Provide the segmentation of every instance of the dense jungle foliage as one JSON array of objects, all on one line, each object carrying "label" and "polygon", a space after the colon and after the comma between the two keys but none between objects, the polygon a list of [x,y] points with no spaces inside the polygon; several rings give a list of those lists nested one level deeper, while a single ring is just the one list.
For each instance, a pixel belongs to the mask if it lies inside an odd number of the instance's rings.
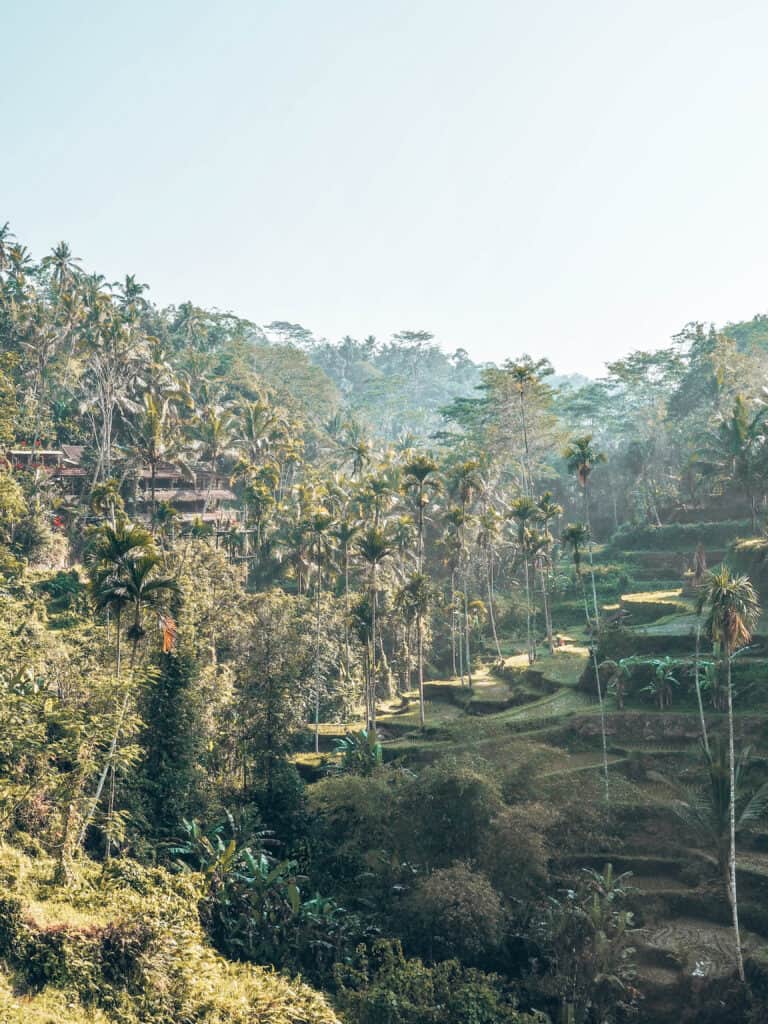
[{"label": "dense jungle foliage", "polygon": [[[666,1019],[757,1022],[768,1014],[762,849],[768,848],[761,593],[768,585],[765,505],[768,488],[768,316],[722,328],[690,323],[664,349],[632,353],[608,365],[603,379],[561,378],[514,338],[505,364],[479,366],[462,350],[447,355],[426,330],[329,342],[288,321],[261,325],[191,303],[158,309],[136,276],[113,283],[85,269],[63,241],[38,260],[5,227],[0,232],[0,877],[0,1023],[348,1022],[352,1024],[609,1024]],[[690,937],[671,953],[653,922],[677,931],[709,915],[715,952],[707,960]]]}]

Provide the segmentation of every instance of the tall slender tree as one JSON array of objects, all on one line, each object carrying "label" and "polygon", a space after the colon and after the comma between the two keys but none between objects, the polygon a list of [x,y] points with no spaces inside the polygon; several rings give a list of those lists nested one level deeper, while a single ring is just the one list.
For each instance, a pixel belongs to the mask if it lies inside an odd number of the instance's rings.
[{"label": "tall slender tree", "polygon": [[726,669],[727,691],[729,777],[729,860],[730,898],[734,936],[736,965],[740,980],[744,982],[744,970],[739,920],[736,873],[736,765],[733,710],[732,659],[737,650],[749,643],[761,613],[757,593],[746,575],[734,575],[726,564],[706,574],[697,597],[697,612],[706,614],[705,627],[714,644],[719,644]]}]

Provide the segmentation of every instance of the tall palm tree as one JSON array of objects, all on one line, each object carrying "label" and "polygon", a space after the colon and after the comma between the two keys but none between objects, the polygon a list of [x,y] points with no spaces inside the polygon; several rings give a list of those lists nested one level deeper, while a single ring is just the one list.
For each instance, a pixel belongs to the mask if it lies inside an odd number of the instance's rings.
[{"label": "tall palm tree", "polygon": [[740,980],[744,981],[744,971],[739,924],[736,878],[736,769],[732,685],[732,659],[737,650],[748,643],[759,619],[760,607],[756,591],[746,575],[733,575],[725,563],[717,569],[707,573],[701,585],[696,604],[698,614],[706,612],[705,627],[714,644],[720,645],[727,672],[727,701],[729,756],[729,861],[730,897],[736,954],[736,964]]},{"label": "tall palm tree", "polygon": [[495,565],[496,547],[501,534],[502,517],[493,507],[489,507],[479,516],[477,542],[485,555],[486,575],[486,583],[488,595],[488,609],[497,657],[501,662],[502,656],[496,625],[495,608]]},{"label": "tall palm tree", "polygon": [[321,691],[321,649],[323,567],[329,553],[330,541],[328,531],[333,519],[328,510],[320,505],[310,516],[310,529],[315,567],[315,606],[316,616],[315,673],[315,714],[314,731],[315,753],[319,754],[320,695]]},{"label": "tall palm tree", "polygon": [[371,613],[371,649],[369,658],[370,672],[368,703],[368,728],[376,726],[376,699],[377,665],[376,657],[378,594],[378,570],[381,565],[392,553],[392,547],[386,533],[377,526],[370,526],[358,539],[357,550],[369,567],[369,586]]},{"label": "tall palm tree", "polygon": [[468,548],[466,540],[470,517],[469,510],[476,494],[482,486],[479,460],[469,459],[458,464],[453,471],[453,487],[460,503],[461,518],[459,525],[460,557],[460,572],[463,578],[463,608],[464,658],[466,665],[468,685],[472,687],[469,608],[469,565]]},{"label": "tall palm tree", "polygon": [[122,516],[102,526],[91,543],[86,557],[89,568],[91,593],[97,609],[114,612],[116,619],[116,673],[119,678],[121,668],[121,623],[122,613],[130,602],[129,596],[119,584],[130,564],[139,559],[154,556],[153,538],[149,531]]},{"label": "tall palm tree", "polygon": [[424,620],[429,610],[431,599],[431,588],[429,578],[422,573],[418,572],[411,576],[398,593],[395,602],[402,613],[407,623],[415,622],[417,631],[417,662],[419,693],[419,719],[421,729],[425,724],[424,671],[423,631]]},{"label": "tall palm tree", "polygon": [[530,454],[526,408],[526,397],[529,390],[538,382],[539,378],[536,366],[529,359],[509,364],[507,368],[519,396],[521,434],[523,442],[522,474],[523,494],[532,498],[534,491],[530,462]]},{"label": "tall palm tree", "polygon": [[[551,524],[563,515],[563,507],[553,499],[551,492],[547,491],[538,499],[537,506],[544,536],[548,539],[550,553],[554,540],[551,529]],[[554,649],[552,614],[548,600],[552,560],[550,554],[543,563],[541,577],[543,597],[545,604],[545,611],[547,634],[550,650]]]},{"label": "tall palm tree", "polygon": [[347,518],[343,518],[336,523],[333,529],[333,537],[342,555],[344,583],[344,608],[345,612],[344,621],[345,668],[347,679],[350,674],[350,554],[352,544],[359,534],[361,527],[360,523]]},{"label": "tall palm tree", "polygon": [[427,489],[436,489],[438,485],[435,475],[439,467],[431,456],[424,454],[419,454],[404,465],[405,486],[407,490],[416,489],[418,544],[417,555],[417,566],[419,574],[423,572],[424,549],[424,521],[425,509],[428,502],[426,494]]},{"label": "tall palm tree", "polygon": [[516,524],[516,535],[518,551],[523,558],[526,600],[527,638],[527,655],[529,664],[533,664],[536,658],[536,651],[535,638],[532,631],[532,617],[533,613],[530,572],[530,557],[529,540],[531,528],[540,515],[534,498],[524,495],[512,501],[509,511],[509,516]]},{"label": "tall palm tree", "polygon": [[595,623],[599,628],[599,611],[596,592],[592,546],[589,496],[589,481],[591,474],[596,466],[606,461],[606,456],[593,443],[592,435],[586,435],[572,439],[566,448],[564,454],[569,472],[574,474],[583,490],[584,502],[584,522],[590,531],[588,546]]}]

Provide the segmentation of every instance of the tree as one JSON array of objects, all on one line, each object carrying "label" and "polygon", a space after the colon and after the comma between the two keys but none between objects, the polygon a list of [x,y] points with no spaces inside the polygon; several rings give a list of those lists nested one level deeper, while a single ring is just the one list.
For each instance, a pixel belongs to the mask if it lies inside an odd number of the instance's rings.
[{"label": "tree", "polygon": [[371,617],[369,660],[369,681],[366,689],[367,725],[369,729],[376,727],[377,654],[376,656],[378,592],[378,570],[382,563],[391,555],[392,547],[386,534],[378,526],[371,526],[358,539],[357,546],[358,552],[369,567],[369,594]]},{"label": "tree", "polygon": [[530,549],[531,527],[539,519],[539,511],[533,498],[525,495],[513,500],[509,510],[509,515],[517,525],[517,531],[516,538],[518,551],[523,560],[526,598],[526,630],[528,663],[533,664],[536,659],[536,644],[532,626],[533,612],[530,561]]},{"label": "tree", "polygon": [[148,392],[144,394],[141,408],[130,420],[131,446],[138,457],[139,473],[146,464],[150,471],[151,516],[154,525],[157,511],[156,492],[156,477],[159,464],[170,457],[176,450],[176,436],[174,430],[171,401],[169,397],[158,396]]},{"label": "tree", "polygon": [[319,734],[321,679],[322,583],[324,562],[328,559],[330,540],[328,533],[333,518],[325,508],[317,507],[310,517],[310,526],[313,543],[313,552],[315,564],[315,599],[316,621],[315,668],[315,720],[314,725],[315,753],[319,753]]},{"label": "tree", "polygon": [[748,576],[734,576],[728,566],[724,564],[704,577],[696,602],[698,615],[706,611],[705,628],[713,643],[719,644],[726,667],[729,759],[729,898],[731,906],[737,968],[740,980],[744,982],[744,969],[739,924],[736,873],[736,774],[732,682],[732,659],[737,650],[748,643],[759,618],[760,608],[757,594]]},{"label": "tree", "polygon": [[419,693],[419,717],[420,727],[424,729],[425,721],[424,676],[424,619],[428,613],[431,601],[431,587],[429,578],[422,573],[418,572],[410,577],[397,594],[396,604],[402,613],[407,623],[415,622],[417,633],[417,662]]},{"label": "tree", "polygon": [[426,489],[436,489],[438,485],[435,475],[438,469],[438,465],[431,456],[422,454],[417,456],[405,464],[404,468],[405,482],[406,489],[416,489],[418,543],[417,556],[417,568],[419,573],[423,573],[424,551],[424,514],[427,503]]},{"label": "tree", "polygon": [[596,465],[606,462],[606,456],[595,446],[591,434],[571,440],[564,453],[568,470],[575,475],[580,485],[583,489],[584,501],[584,522],[590,531],[590,536],[587,543],[589,556],[595,623],[599,627],[599,611],[596,592],[592,548],[588,481]]}]

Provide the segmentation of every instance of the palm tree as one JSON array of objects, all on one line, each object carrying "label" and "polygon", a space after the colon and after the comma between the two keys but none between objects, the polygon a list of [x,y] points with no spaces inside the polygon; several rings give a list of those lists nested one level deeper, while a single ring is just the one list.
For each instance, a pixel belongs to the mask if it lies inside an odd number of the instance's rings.
[{"label": "palm tree", "polygon": [[417,521],[418,537],[417,566],[419,574],[423,572],[424,547],[424,513],[428,500],[425,493],[427,488],[435,489],[439,483],[433,478],[438,469],[437,463],[429,455],[419,454],[405,464],[404,469],[406,490],[415,489],[417,501]]},{"label": "palm tree", "polygon": [[322,585],[323,573],[323,564],[329,553],[329,538],[327,533],[332,521],[332,517],[325,507],[317,507],[310,517],[310,532],[312,537],[316,576],[315,595],[316,626],[315,665],[315,718],[314,729],[315,753],[319,755],[319,730],[320,708],[321,674]]},{"label": "palm tree", "polygon": [[358,539],[357,548],[362,558],[368,563],[370,572],[369,583],[371,614],[371,649],[369,661],[370,669],[369,691],[367,703],[368,709],[368,728],[375,727],[376,721],[376,695],[377,665],[376,658],[378,591],[378,568],[391,554],[392,548],[388,538],[384,531],[376,526],[370,526]]},{"label": "palm tree", "polygon": [[499,539],[502,517],[493,507],[489,507],[478,519],[478,527],[477,543],[485,555],[486,573],[486,581],[488,596],[488,608],[495,648],[500,663],[502,659],[502,655],[496,627],[494,578],[496,545]]},{"label": "palm tree", "polygon": [[529,665],[536,660],[536,650],[535,639],[532,632],[532,610],[529,550],[529,538],[531,526],[538,518],[539,514],[536,503],[533,498],[525,495],[518,498],[512,502],[509,511],[509,515],[517,525],[517,543],[518,549],[523,558],[525,578],[527,628],[527,653]]},{"label": "palm tree", "polygon": [[[146,632],[143,626],[143,612],[146,605],[159,603],[164,595],[179,590],[175,580],[154,576],[159,559],[148,531],[121,519],[115,528],[107,523],[100,531],[91,553],[91,591],[97,608],[115,609],[117,619],[117,637],[116,670],[119,681],[120,675],[120,644],[122,611],[133,606],[133,622],[127,634],[132,643],[131,669],[134,668],[138,643]],[[81,827],[79,840],[82,844],[99,802],[109,770],[114,771],[114,760],[119,738],[131,695],[131,688],[127,687],[116,721],[107,758],[88,812]]]},{"label": "palm tree", "polygon": [[736,962],[740,981],[745,979],[739,925],[736,877],[736,769],[732,685],[732,659],[737,650],[748,643],[759,619],[760,607],[755,589],[746,575],[734,576],[725,564],[704,577],[697,599],[697,613],[706,612],[705,628],[714,643],[720,645],[727,672],[727,700],[729,755],[729,785],[730,789],[729,812],[729,859],[730,897],[736,952]]},{"label": "palm tree", "polygon": [[[537,503],[538,512],[544,535],[549,541],[549,548],[550,552],[554,539],[549,525],[563,515],[563,507],[554,500],[551,492],[547,491],[539,499]],[[545,613],[547,633],[550,650],[554,649],[552,614],[548,600],[551,566],[551,556],[542,562],[541,578],[543,598],[545,605]]]},{"label": "palm tree", "polygon": [[528,391],[539,382],[539,375],[540,365],[534,363],[526,357],[523,361],[507,364],[506,368],[519,395],[520,413],[520,421],[523,444],[522,473],[523,492],[525,496],[532,497],[534,489],[530,463],[530,456],[525,397]]},{"label": "palm tree", "polygon": [[572,439],[564,453],[569,472],[574,473],[583,490],[584,500],[584,522],[590,531],[588,546],[593,601],[594,607],[595,623],[599,628],[599,611],[596,593],[592,548],[588,482],[592,472],[595,466],[605,462],[607,457],[592,443],[592,434]]},{"label": "palm tree", "polygon": [[333,537],[342,553],[344,582],[344,607],[345,611],[344,622],[345,668],[347,679],[350,674],[350,638],[349,634],[350,620],[350,555],[351,545],[359,534],[361,527],[359,523],[348,519],[340,519],[333,529]]},{"label": "palm tree", "polygon": [[129,420],[132,440],[132,448],[138,457],[140,467],[148,465],[150,472],[151,519],[154,525],[157,510],[156,493],[156,477],[159,464],[169,458],[176,446],[176,439],[173,428],[172,404],[170,398],[146,392],[143,398],[142,408]]},{"label": "palm tree", "polygon": [[114,522],[106,523],[100,528],[87,553],[87,561],[89,565],[91,593],[97,609],[116,613],[116,675],[120,677],[121,665],[121,623],[122,613],[131,600],[119,584],[128,566],[135,560],[155,556],[152,536],[147,530],[122,516]]},{"label": "palm tree", "polygon": [[480,474],[480,463],[473,458],[460,463],[453,469],[453,486],[460,503],[461,520],[459,524],[460,558],[460,568],[463,580],[464,655],[466,666],[468,685],[472,687],[469,610],[469,561],[466,540],[467,527],[469,523],[469,509],[476,493],[483,486]]},{"label": "palm tree", "polygon": [[415,622],[417,631],[417,663],[419,690],[419,719],[421,729],[425,724],[424,673],[423,632],[424,618],[428,613],[431,600],[431,588],[429,578],[423,574],[419,572],[413,574],[397,594],[396,605],[401,611],[407,623]]},{"label": "palm tree", "polygon": [[231,452],[235,425],[235,419],[228,409],[218,406],[208,406],[198,419],[195,428],[195,437],[204,460],[208,461],[210,476],[204,507],[207,512],[218,471],[219,460]]}]

